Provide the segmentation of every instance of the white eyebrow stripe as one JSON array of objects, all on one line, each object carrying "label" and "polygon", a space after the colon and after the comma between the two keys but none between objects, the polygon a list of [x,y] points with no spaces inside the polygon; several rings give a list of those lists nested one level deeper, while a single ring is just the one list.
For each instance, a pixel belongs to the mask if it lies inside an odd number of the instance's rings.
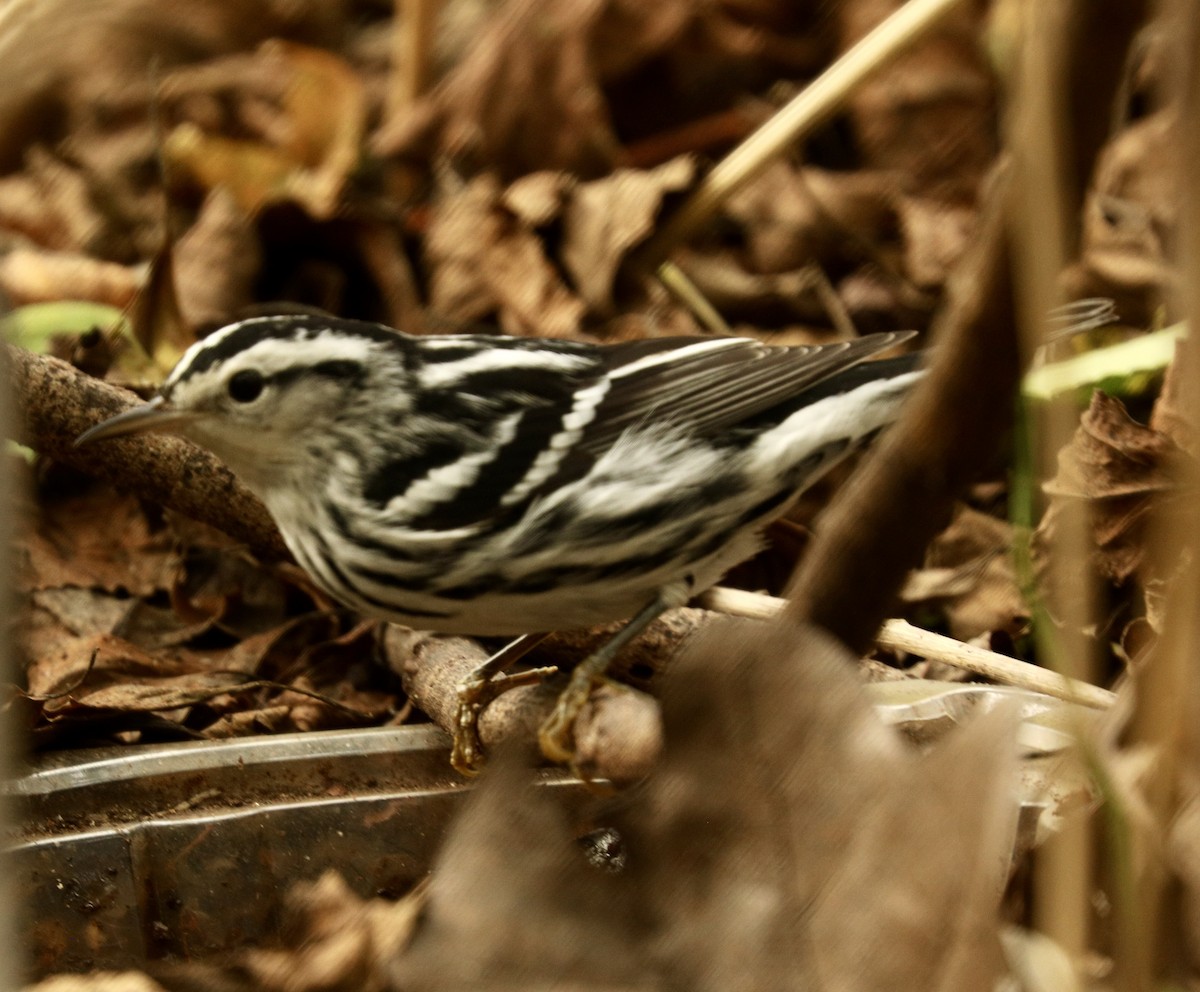
[{"label": "white eyebrow stripe", "polygon": [[585,356],[546,351],[505,349],[486,349],[461,359],[426,365],[420,370],[419,377],[421,386],[430,389],[451,388],[474,373],[506,370],[533,369],[548,371],[572,372],[590,365],[590,359]]},{"label": "white eyebrow stripe", "polygon": [[[335,334],[325,334],[306,339],[301,346],[294,339],[266,338],[224,360],[203,373],[225,375],[241,369],[254,368],[268,378],[280,372],[302,367],[311,367],[328,361],[352,361],[365,364],[377,359],[383,348],[376,342],[355,336]],[[188,371],[186,362],[182,359],[165,385],[170,385]],[[188,359],[193,350],[212,343],[211,339],[206,339],[189,348]]]},{"label": "white eyebrow stripe", "polygon": [[168,377],[163,384],[164,389],[172,385],[191,369],[195,356],[200,353],[216,346],[227,337],[235,333],[247,325],[277,321],[279,317],[263,316],[247,319],[229,324],[214,331],[202,339],[192,344],[183,354]]}]

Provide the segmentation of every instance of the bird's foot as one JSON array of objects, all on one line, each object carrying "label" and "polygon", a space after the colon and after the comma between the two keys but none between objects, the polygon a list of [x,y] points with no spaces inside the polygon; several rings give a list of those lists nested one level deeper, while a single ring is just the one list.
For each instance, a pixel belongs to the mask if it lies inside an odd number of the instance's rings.
[{"label": "bird's foot", "polygon": [[454,721],[453,741],[450,760],[455,770],[468,777],[476,776],[486,763],[485,752],[479,732],[479,720],[484,708],[499,696],[512,689],[525,685],[539,684],[558,672],[557,666],[548,666],[514,673],[498,672],[488,675],[475,674],[457,687],[458,701]]},{"label": "bird's foot", "polygon": [[583,664],[575,669],[567,686],[559,696],[553,709],[539,727],[538,739],[541,752],[549,760],[560,763],[570,763],[574,766],[575,751],[574,726],[577,718],[587,703],[593,690],[602,686],[616,684],[603,673]]}]

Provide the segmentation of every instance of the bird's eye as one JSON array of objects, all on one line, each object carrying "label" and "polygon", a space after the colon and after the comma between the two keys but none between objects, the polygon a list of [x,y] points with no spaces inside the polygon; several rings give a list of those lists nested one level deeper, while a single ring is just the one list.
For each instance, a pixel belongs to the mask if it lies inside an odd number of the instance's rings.
[{"label": "bird's eye", "polygon": [[250,369],[237,372],[228,381],[227,388],[229,396],[238,403],[248,403],[261,396],[265,383],[263,375],[257,370]]}]

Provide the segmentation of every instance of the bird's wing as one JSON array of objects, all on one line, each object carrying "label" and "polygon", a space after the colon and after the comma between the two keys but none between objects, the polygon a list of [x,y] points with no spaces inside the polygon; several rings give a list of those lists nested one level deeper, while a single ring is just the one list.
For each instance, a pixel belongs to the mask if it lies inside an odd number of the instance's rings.
[{"label": "bird's wing", "polygon": [[[510,436],[491,438],[497,453],[483,470],[417,521],[424,527],[453,527],[501,512],[517,512],[531,500],[579,478],[632,426],[674,423],[695,434],[711,436],[801,395],[824,381],[912,335],[892,332],[824,346],[773,348],[745,338],[671,338],[642,340],[592,349],[556,348],[580,360],[572,370],[530,367],[526,361],[494,353],[492,364],[453,378],[448,387],[427,390],[424,401],[448,422],[474,423],[481,436],[490,433],[506,415],[520,416]],[[454,361],[486,344],[469,340],[455,343]],[[506,351],[537,351],[536,345],[524,341],[503,343]]]},{"label": "bird's wing", "polygon": [[874,355],[912,337],[914,332],[891,332],[831,344],[782,348],[768,346],[751,339],[733,338],[694,339],[686,338],[612,345],[603,350],[610,387],[576,446],[595,457],[609,448],[629,428],[640,424],[672,423],[700,436],[716,434],[780,405],[801,398],[805,392]]}]

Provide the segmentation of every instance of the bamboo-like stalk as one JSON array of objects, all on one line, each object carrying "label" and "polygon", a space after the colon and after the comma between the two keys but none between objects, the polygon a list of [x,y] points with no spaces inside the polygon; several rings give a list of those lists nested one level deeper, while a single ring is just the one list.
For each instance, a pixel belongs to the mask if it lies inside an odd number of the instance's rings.
[{"label": "bamboo-like stalk", "polygon": [[[1194,797],[1182,793],[1184,782],[1194,783],[1200,755],[1198,746],[1195,671],[1200,650],[1200,618],[1195,611],[1200,595],[1200,505],[1191,499],[1175,513],[1159,503],[1157,520],[1152,521],[1153,552],[1158,574],[1170,578],[1162,635],[1147,663],[1139,669],[1134,686],[1134,708],[1129,727],[1130,742],[1147,746],[1155,756],[1155,765],[1144,785],[1144,798],[1158,836],[1142,838],[1139,846],[1151,856],[1140,860],[1135,879],[1138,930],[1129,939],[1148,978],[1138,991],[1166,978],[1149,972],[1157,966],[1173,977],[1191,966],[1189,961],[1167,959],[1189,943],[1187,924],[1179,919],[1177,909],[1169,904],[1168,867],[1163,858],[1181,806]],[[1190,332],[1180,344],[1176,353],[1179,410],[1191,424],[1200,424],[1200,340],[1194,330],[1200,323],[1200,201],[1194,155],[1200,154],[1200,137],[1192,127],[1181,127],[1173,161],[1179,170],[1175,187],[1181,191],[1180,218],[1181,285]],[[1181,29],[1181,39],[1171,50],[1182,60],[1174,79],[1181,121],[1200,111],[1200,60],[1195,56],[1200,39],[1200,12],[1193,3],[1166,4],[1169,22]],[[1175,480],[1183,493],[1200,482],[1194,465],[1179,466],[1187,477]]]},{"label": "bamboo-like stalk", "polygon": [[427,87],[431,71],[431,55],[433,31],[439,5],[438,0],[395,0],[396,9],[392,31],[392,68],[390,77],[387,110],[390,118],[408,110]]},{"label": "bamboo-like stalk", "polygon": [[[1070,131],[1065,120],[1063,99],[1067,89],[1063,60],[1069,30],[1076,16],[1072,4],[1028,4],[1024,5],[1006,137],[1015,168],[1010,222],[1023,349],[1028,359],[1047,338],[1050,330],[1047,318],[1057,301],[1055,282],[1065,263],[1063,144]],[[1058,638],[1046,623],[1039,624],[1037,632],[1043,661],[1068,679],[1090,683],[1096,670],[1093,642],[1085,635],[1094,617],[1094,579],[1088,566],[1090,538],[1085,506],[1064,507],[1049,570],[1051,589],[1064,621]],[[1064,948],[1076,963],[1083,960],[1090,943],[1094,835],[1089,822],[1071,822],[1037,852],[1034,886],[1034,919],[1037,927]],[[1030,426],[1033,478],[1040,481],[1053,473],[1057,452],[1068,442],[1076,425],[1076,412],[1065,399],[1049,403],[1039,424]]]}]

